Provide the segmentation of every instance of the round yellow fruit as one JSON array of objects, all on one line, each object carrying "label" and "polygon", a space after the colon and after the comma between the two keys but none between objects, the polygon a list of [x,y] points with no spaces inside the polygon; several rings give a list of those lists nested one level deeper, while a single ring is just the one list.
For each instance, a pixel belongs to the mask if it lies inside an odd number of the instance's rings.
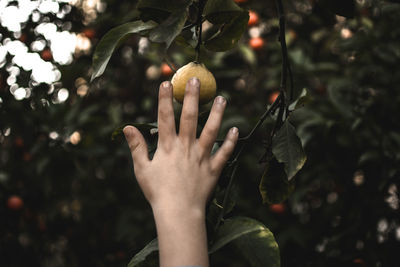
[{"label": "round yellow fruit", "polygon": [[177,70],[172,78],[171,82],[173,86],[173,93],[174,97],[179,103],[183,102],[186,85],[189,79],[193,77],[197,77],[200,82],[200,86],[199,103],[204,104],[208,102],[213,99],[216,93],[216,81],[213,75],[202,63],[191,62]]}]

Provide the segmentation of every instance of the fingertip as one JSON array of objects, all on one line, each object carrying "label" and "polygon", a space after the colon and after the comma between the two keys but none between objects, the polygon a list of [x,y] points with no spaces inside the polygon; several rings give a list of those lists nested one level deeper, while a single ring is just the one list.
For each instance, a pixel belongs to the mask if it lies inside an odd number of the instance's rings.
[{"label": "fingertip", "polygon": [[217,96],[214,101],[216,104],[226,104],[226,99],[222,96]]},{"label": "fingertip", "polygon": [[123,132],[124,134],[126,139],[130,139],[132,137],[133,133],[133,127],[129,125],[128,125],[123,128]]},{"label": "fingertip", "polygon": [[229,136],[235,139],[237,139],[239,135],[239,131],[237,127],[232,127],[229,132]]},{"label": "fingertip", "polygon": [[197,77],[194,77],[190,78],[188,82],[189,82],[190,85],[194,86],[198,86],[200,85],[200,81]]},{"label": "fingertip", "polygon": [[164,81],[163,83],[162,81],[161,87],[164,88],[171,88],[172,87],[172,83],[169,81]]}]

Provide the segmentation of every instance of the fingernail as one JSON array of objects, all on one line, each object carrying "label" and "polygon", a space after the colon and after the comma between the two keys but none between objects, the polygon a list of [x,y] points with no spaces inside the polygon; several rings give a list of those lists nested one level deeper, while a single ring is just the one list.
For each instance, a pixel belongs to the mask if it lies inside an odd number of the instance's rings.
[{"label": "fingernail", "polygon": [[189,82],[190,82],[190,84],[194,86],[198,86],[199,85],[199,81],[197,77],[192,77]]},{"label": "fingernail", "polygon": [[237,132],[239,132],[237,127],[233,127],[232,129],[231,127],[231,133],[235,135],[239,133]]},{"label": "fingernail", "polygon": [[225,103],[225,98],[221,96],[217,96],[215,101],[217,102],[215,103],[221,104]]},{"label": "fingernail", "polygon": [[171,82],[169,81],[165,81],[162,83],[162,87],[167,88],[169,88],[171,86]]},{"label": "fingernail", "polygon": [[129,138],[132,134],[132,130],[131,128],[126,126],[123,130],[123,132],[126,138]]}]

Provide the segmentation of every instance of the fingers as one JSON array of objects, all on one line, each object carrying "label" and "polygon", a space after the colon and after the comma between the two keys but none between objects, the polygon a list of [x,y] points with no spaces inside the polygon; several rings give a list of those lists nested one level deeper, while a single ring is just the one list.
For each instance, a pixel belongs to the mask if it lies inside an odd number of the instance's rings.
[{"label": "fingers", "polygon": [[222,169],[225,164],[228,160],[233,151],[238,139],[239,133],[237,127],[232,127],[234,128],[231,128],[226,137],[223,144],[216,153],[212,156],[211,161],[211,167],[215,172],[219,173]]},{"label": "fingers", "polygon": [[173,106],[172,99],[173,94],[171,82],[167,81],[161,84],[159,90],[158,114],[158,120],[159,146],[165,147],[169,144],[171,144],[171,140],[176,136],[175,123]]},{"label": "fingers", "polygon": [[143,136],[138,129],[132,126],[126,126],[123,130],[125,136],[129,147],[130,149],[133,161],[135,167],[142,166],[147,163],[149,162],[148,152],[147,145]]},{"label": "fingers", "polygon": [[215,98],[210,114],[206,123],[199,139],[199,144],[205,149],[205,153],[209,154],[217,137],[222,120],[224,112],[226,105],[226,101],[221,95]]},{"label": "fingers", "polygon": [[193,143],[196,138],[196,134],[198,115],[199,95],[200,81],[196,78],[191,78],[188,82],[186,86],[186,90],[184,96],[183,106],[181,115],[179,133],[179,138],[187,144]]}]

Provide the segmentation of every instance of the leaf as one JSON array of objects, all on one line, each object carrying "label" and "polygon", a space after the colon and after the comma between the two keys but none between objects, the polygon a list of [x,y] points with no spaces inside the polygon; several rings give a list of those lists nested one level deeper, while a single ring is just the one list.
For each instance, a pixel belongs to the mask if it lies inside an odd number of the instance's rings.
[{"label": "leaf", "polygon": [[290,123],[287,119],[273,138],[272,143],[272,151],[278,162],[285,164],[284,168],[289,182],[294,176],[303,166],[306,160],[306,156],[303,150],[301,142],[295,131],[294,127]]},{"label": "leaf", "polygon": [[119,26],[111,30],[101,39],[94,52],[92,64],[93,72],[91,78],[91,82],[97,77],[102,75],[107,65],[112,54],[120,40],[128,34],[136,33],[154,28],[157,24],[151,21],[147,22],[138,21],[134,21]]},{"label": "leaf", "polygon": [[137,6],[138,11],[142,11],[146,9],[153,9],[157,10],[164,11],[171,13],[180,9],[184,6],[188,6],[194,1],[190,0],[140,0]]},{"label": "leaf", "polygon": [[219,52],[228,50],[234,47],[243,34],[247,28],[247,24],[249,17],[249,15],[247,11],[241,12],[239,16],[238,16],[228,24],[224,25],[221,31],[217,35],[210,39],[205,42],[205,47],[210,50]]},{"label": "leaf", "polygon": [[283,164],[280,163],[274,158],[268,162],[266,166],[262,177],[260,182],[259,189],[261,195],[263,200],[263,204],[269,204],[280,203],[287,199],[290,194],[294,191],[294,182],[287,180]]},{"label": "leaf", "polygon": [[278,245],[275,240],[273,234],[266,227],[263,231],[255,232],[243,236],[234,241],[233,244],[237,249],[244,257],[249,262],[252,267],[280,267],[280,254]]},{"label": "leaf", "polygon": [[302,92],[298,98],[290,104],[289,109],[292,110],[296,110],[296,109],[304,107],[307,104],[312,101],[312,98],[308,92],[306,88],[303,88]]},{"label": "leaf", "polygon": [[224,221],[224,224],[219,227],[214,243],[210,248],[209,253],[212,253],[232,241],[234,246],[238,247],[238,249],[251,264],[251,266],[274,267],[280,266],[280,260],[279,249],[274,237],[270,230],[261,223],[253,219],[245,217],[233,217]]},{"label": "leaf", "polygon": [[132,267],[137,266],[141,263],[145,261],[152,253],[158,251],[158,242],[157,238],[155,238],[149,243],[140,251],[134,256],[128,264],[128,267]]},{"label": "leaf", "polygon": [[156,122],[152,123],[136,123],[126,124],[115,129],[112,134],[111,138],[112,140],[116,140],[119,136],[123,135],[123,128],[128,125],[131,125],[135,127],[142,132],[145,136],[152,135],[153,133],[152,129],[157,129],[157,127],[158,127]]},{"label": "leaf", "polygon": [[175,37],[179,35],[186,21],[188,16],[188,12],[187,7],[184,7],[179,10],[175,11],[164,21],[151,31],[149,35],[149,39],[154,42],[166,43],[167,49],[175,38]]},{"label": "leaf", "polygon": [[232,20],[243,12],[243,9],[238,6],[234,1],[230,0],[208,0],[204,9],[204,14],[208,21],[209,21],[214,24],[222,24],[231,22]]},{"label": "leaf", "polygon": [[342,16],[349,18],[353,18],[355,14],[355,5],[354,0],[322,0],[320,4],[323,8],[324,7],[333,13]]},{"label": "leaf", "polygon": [[255,53],[253,49],[250,49],[248,45],[241,44],[240,46],[239,44],[239,51],[244,60],[250,65],[252,66],[256,66],[257,62],[257,58]]}]

